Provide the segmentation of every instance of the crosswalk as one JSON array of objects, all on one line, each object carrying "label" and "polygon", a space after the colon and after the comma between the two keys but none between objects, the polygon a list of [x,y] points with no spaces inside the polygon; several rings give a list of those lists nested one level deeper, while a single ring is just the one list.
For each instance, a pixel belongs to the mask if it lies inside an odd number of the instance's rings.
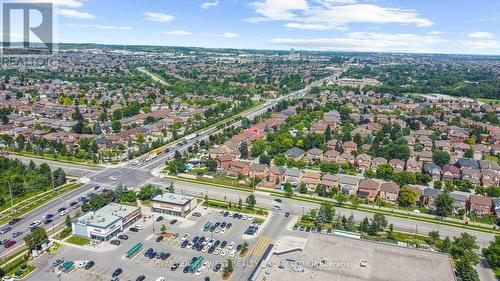
[{"label": "crosswalk", "polygon": [[270,244],[274,244],[275,242],[274,240],[266,236],[259,236],[256,243],[251,250],[250,253],[253,256],[262,256]]}]

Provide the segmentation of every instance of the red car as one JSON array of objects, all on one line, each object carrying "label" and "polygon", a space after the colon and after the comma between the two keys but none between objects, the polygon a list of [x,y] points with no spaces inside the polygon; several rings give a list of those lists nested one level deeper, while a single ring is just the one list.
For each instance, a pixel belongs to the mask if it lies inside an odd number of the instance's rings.
[{"label": "red car", "polygon": [[4,244],[4,248],[8,248],[15,244],[17,242],[14,240],[10,240],[8,241]]}]

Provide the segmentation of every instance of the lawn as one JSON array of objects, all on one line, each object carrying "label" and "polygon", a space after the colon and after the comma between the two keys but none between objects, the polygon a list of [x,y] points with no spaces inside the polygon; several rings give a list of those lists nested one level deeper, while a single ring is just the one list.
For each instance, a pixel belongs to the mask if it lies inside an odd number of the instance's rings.
[{"label": "lawn", "polygon": [[3,268],[5,275],[12,276],[14,276],[19,279],[23,278],[36,269],[36,266],[29,264],[27,259],[25,255],[21,255],[21,256],[17,258]]},{"label": "lawn", "polygon": [[77,245],[82,246],[88,244],[90,241],[90,239],[84,237],[76,236],[71,236],[65,240],[66,242]]},{"label": "lawn", "polygon": [[242,208],[238,208],[237,204],[233,202],[226,202],[217,200],[209,199],[208,202],[208,207],[209,207],[226,210],[234,212],[244,213],[247,214],[251,214],[267,216],[268,212],[266,209],[255,207],[251,209],[246,206],[242,206]]}]

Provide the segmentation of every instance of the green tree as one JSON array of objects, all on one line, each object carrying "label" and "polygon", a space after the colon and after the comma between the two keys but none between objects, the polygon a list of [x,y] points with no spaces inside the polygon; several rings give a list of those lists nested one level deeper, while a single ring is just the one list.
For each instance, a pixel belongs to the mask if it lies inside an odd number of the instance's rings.
[{"label": "green tree", "polygon": [[500,235],[496,235],[494,240],[490,242],[490,245],[482,250],[483,253],[490,267],[494,269],[499,269],[500,267]]},{"label": "green tree", "polygon": [[431,231],[430,231],[428,235],[429,235],[428,244],[432,246],[433,245],[434,245],[439,241],[440,237],[439,231],[435,230]]},{"label": "green tree", "polygon": [[480,279],[477,272],[471,264],[465,260],[459,260],[457,263],[457,270],[458,274],[463,281],[480,281]]},{"label": "green tree", "polygon": [[451,249],[451,255],[457,260],[464,260],[473,265],[477,265],[480,261],[479,256],[475,253],[479,248],[476,242],[476,237],[471,235],[467,233],[461,233],[460,237],[455,237]]},{"label": "green tree", "polygon": [[406,185],[401,188],[400,193],[398,199],[398,204],[403,207],[409,207],[414,205],[418,197],[418,194],[414,191],[412,190],[407,186]]},{"label": "green tree", "polygon": [[439,150],[435,150],[432,155],[433,162],[437,165],[441,166],[441,167],[449,163],[451,157],[449,153],[445,151]]},{"label": "green tree", "polygon": [[41,227],[37,227],[30,233],[26,235],[23,239],[26,245],[30,251],[35,250],[40,250],[42,245],[48,241],[48,236],[45,229]]},{"label": "green tree", "polygon": [[121,131],[121,125],[120,121],[116,120],[112,122],[111,127],[114,132],[118,132]]},{"label": "green tree", "polygon": [[347,195],[342,192],[338,192],[334,197],[334,198],[337,202],[339,206],[341,206],[346,202],[348,198]]},{"label": "green tree", "polygon": [[255,207],[256,203],[256,199],[254,194],[250,194],[245,200],[245,202],[250,209],[253,209]]},{"label": "green tree", "polygon": [[291,198],[293,195],[293,189],[291,184],[287,182],[288,183],[283,184],[283,188],[285,192],[287,197]]},{"label": "green tree", "polygon": [[369,226],[370,228],[370,223],[368,217],[367,218],[366,216],[360,224],[359,230],[362,232],[368,232]]},{"label": "green tree", "polygon": [[162,224],[161,228],[160,229],[161,233],[164,234],[166,233],[167,228],[165,224]]},{"label": "green tree", "polygon": [[65,219],[65,223],[66,227],[71,227],[72,223],[72,221],[70,215],[68,214]]},{"label": "green tree", "polygon": [[452,243],[449,237],[447,236],[443,241],[441,244],[440,249],[442,252],[446,253],[450,253],[451,249]]},{"label": "green tree", "polygon": [[325,131],[325,135],[324,137],[326,142],[330,141],[332,138],[332,132],[330,124],[329,126],[328,124]]},{"label": "green tree", "polygon": [[447,216],[451,214],[454,208],[454,204],[455,204],[454,200],[450,195],[448,192],[444,192],[440,194],[439,194],[436,199],[436,214],[439,216]]}]

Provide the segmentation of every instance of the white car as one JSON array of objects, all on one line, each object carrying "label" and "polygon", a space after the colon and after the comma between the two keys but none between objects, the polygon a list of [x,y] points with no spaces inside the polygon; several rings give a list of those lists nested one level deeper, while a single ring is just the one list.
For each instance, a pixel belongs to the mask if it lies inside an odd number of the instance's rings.
[{"label": "white car", "polygon": [[216,227],[214,231],[216,233],[218,233],[222,230],[221,229],[220,227]]},{"label": "white car", "polygon": [[158,281],[164,281],[167,280],[163,277],[159,277],[155,280]]},{"label": "white car", "polygon": [[143,230],[143,226],[139,224],[136,224],[134,227],[140,230]]},{"label": "white car", "polygon": [[220,252],[221,256],[225,256],[226,255],[228,251],[226,249],[222,249],[221,254]]},{"label": "white car", "polygon": [[232,243],[231,241],[227,247],[228,251],[229,250],[233,249],[234,245],[236,244],[232,241]]},{"label": "white car", "polygon": [[40,225],[41,223],[41,221],[40,220],[36,220],[29,225],[30,228],[34,228]]},{"label": "white car", "polygon": [[207,261],[204,261],[201,266],[201,268],[205,269],[208,268],[209,264]]},{"label": "white car", "polygon": [[77,267],[80,268],[84,268],[85,266],[89,261],[87,260],[81,260],[83,261],[78,261],[77,263]]},{"label": "white car", "polygon": [[8,276],[4,276],[2,279],[2,281],[14,281],[15,279],[15,278]]},{"label": "white car", "polygon": [[203,270],[203,268],[202,267],[198,268],[198,269],[195,274],[196,275],[201,275],[201,274]]},{"label": "white car", "polygon": [[220,249],[218,248],[216,248],[213,253],[214,255],[218,255],[220,253]]},{"label": "white car", "polygon": [[112,176],[111,177],[110,175],[109,180],[115,181],[118,179],[116,177]]},{"label": "white car", "polygon": [[234,249],[230,251],[229,256],[232,258],[234,258],[236,254],[236,249]]},{"label": "white car", "polygon": [[204,253],[208,251],[209,247],[210,246],[204,246],[202,250],[203,253],[204,251]]},{"label": "white car", "polygon": [[242,220],[247,220],[247,216],[245,215],[243,215],[242,218]]},{"label": "white car", "polygon": [[189,238],[189,234],[186,233],[182,236],[181,241],[187,240]]},{"label": "white car", "polygon": [[194,244],[193,242],[189,242],[187,246],[186,247],[187,249],[191,249]]},{"label": "white car", "polygon": [[64,210],[60,212],[59,213],[60,216],[64,216],[68,214],[69,213],[68,210]]},{"label": "white car", "polygon": [[228,228],[222,228],[221,231],[221,233],[225,233],[227,229]]}]

